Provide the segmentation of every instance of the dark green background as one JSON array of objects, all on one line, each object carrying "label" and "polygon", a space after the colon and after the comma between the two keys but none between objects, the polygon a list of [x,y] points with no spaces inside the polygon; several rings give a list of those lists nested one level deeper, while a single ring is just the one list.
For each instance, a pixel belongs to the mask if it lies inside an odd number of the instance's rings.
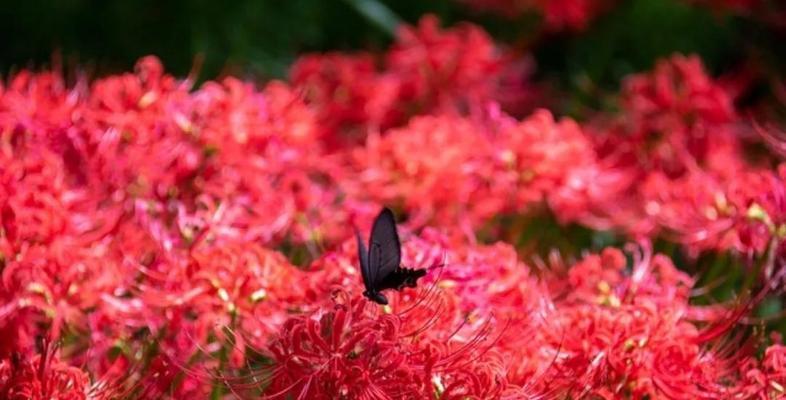
[{"label": "dark green background", "polygon": [[[178,75],[188,74],[197,53],[206,57],[199,79],[211,79],[223,73],[264,78],[285,76],[287,67],[300,52],[312,51],[365,49],[382,50],[393,40],[389,33],[361,13],[358,6],[376,2],[365,0],[244,0],[223,2],[202,0],[149,0],[127,1],[77,0],[28,0],[8,2],[0,9],[0,71],[3,75],[22,67],[48,65],[55,50],[60,51],[67,67],[76,65],[98,74],[129,70],[140,56],[154,54],[162,58],[168,70]],[[595,21],[588,31],[578,34],[543,34],[539,28],[539,17],[527,14],[513,21],[472,12],[460,3],[449,0],[379,0],[403,20],[413,24],[425,12],[436,13],[447,25],[465,19],[481,24],[501,42],[531,42],[541,73],[570,86],[586,77],[603,85],[616,85],[623,74],[648,68],[655,58],[677,51],[700,53],[715,73],[737,62],[755,46],[766,46],[770,32],[752,22],[711,13],[707,10],[688,6],[678,0],[622,0],[615,9]]]}]

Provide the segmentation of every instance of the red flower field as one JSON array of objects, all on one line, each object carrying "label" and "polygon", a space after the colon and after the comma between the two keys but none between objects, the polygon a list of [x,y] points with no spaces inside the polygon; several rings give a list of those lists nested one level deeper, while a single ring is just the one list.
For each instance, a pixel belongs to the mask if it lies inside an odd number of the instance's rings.
[{"label": "red flower field", "polygon": [[[169,74],[153,55],[139,60],[133,72],[92,79],[68,79],[59,72],[20,70],[0,85],[0,399],[231,398],[308,399],[581,399],[773,399],[786,397],[786,349],[777,330],[781,315],[762,314],[762,307],[781,297],[786,249],[786,167],[779,160],[785,145],[775,122],[760,120],[736,108],[736,82],[711,76],[697,56],[674,54],[646,72],[628,75],[615,97],[617,112],[600,112],[583,122],[525,106],[540,91],[533,83],[511,81],[518,66],[481,28],[468,24],[443,29],[435,18],[425,16],[417,26],[403,28],[386,54],[356,53],[306,54],[296,61],[287,80],[259,86],[233,77],[201,84]],[[391,304],[383,307],[364,299],[354,228],[367,237],[373,218],[384,205],[397,212],[405,267],[428,270],[415,288],[386,292]],[[584,0],[577,15],[547,13],[547,23],[579,30],[606,2]],[[571,11],[543,0],[530,5]],[[479,7],[495,7],[503,1],[477,1]]]}]

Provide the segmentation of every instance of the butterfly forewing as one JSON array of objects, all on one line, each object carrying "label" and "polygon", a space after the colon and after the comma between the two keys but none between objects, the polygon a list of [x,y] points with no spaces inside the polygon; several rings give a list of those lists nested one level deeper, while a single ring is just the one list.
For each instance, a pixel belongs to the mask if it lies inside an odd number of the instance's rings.
[{"label": "butterfly forewing", "polygon": [[388,208],[384,208],[377,217],[374,222],[371,233],[369,253],[367,260],[368,262],[369,279],[372,287],[376,289],[385,278],[400,266],[401,258],[401,248],[393,214]]},{"label": "butterfly forewing", "polygon": [[373,283],[371,279],[369,268],[368,251],[365,246],[364,241],[359,232],[356,228],[355,232],[357,241],[358,251],[358,256],[361,268],[361,275],[362,275],[364,284],[367,290],[371,289]]}]

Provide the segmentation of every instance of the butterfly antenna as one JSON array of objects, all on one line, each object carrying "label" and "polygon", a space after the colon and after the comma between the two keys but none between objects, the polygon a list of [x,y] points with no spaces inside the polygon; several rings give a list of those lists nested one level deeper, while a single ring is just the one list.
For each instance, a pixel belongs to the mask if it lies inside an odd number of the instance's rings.
[{"label": "butterfly antenna", "polygon": [[447,252],[444,252],[442,258],[442,262],[438,264],[428,267],[427,270],[429,271],[433,269],[443,269],[447,264],[448,255]]}]

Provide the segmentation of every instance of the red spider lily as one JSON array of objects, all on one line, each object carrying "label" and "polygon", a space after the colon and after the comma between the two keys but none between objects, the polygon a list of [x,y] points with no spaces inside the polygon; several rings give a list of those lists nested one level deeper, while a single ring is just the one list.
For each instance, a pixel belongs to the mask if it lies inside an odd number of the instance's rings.
[{"label": "red spider lily", "polygon": [[[314,304],[306,302],[308,288],[302,285],[304,277],[301,271],[288,264],[281,254],[246,243],[227,243],[218,248],[194,249],[181,279],[167,277],[165,284],[172,282],[188,282],[187,286],[177,289],[173,287],[161,287],[164,296],[156,295],[152,287],[146,288],[143,297],[168,298],[183,305],[197,316],[192,323],[210,330],[235,324],[257,342],[266,342],[270,334],[276,331],[287,318],[287,309]],[[219,340],[223,340],[218,330]],[[178,293],[182,293],[182,297],[178,298]],[[169,305],[161,304],[165,309]],[[145,302],[151,304],[153,300]]]},{"label": "red spider lily", "polygon": [[678,179],[669,179],[659,174],[651,174],[644,186],[646,191],[648,214],[656,219],[661,226],[676,234],[676,240],[685,243],[691,251],[710,249],[734,249],[746,254],[763,253],[771,241],[781,242],[783,235],[783,223],[784,185],[782,176],[766,171],[739,171],[736,175],[725,179],[706,173],[697,172]]},{"label": "red spider lily", "polygon": [[22,356],[15,354],[9,358],[0,359],[0,397],[11,400],[42,400],[46,399],[65,400],[96,399],[110,399],[116,394],[110,389],[92,386],[86,373],[61,361],[57,356],[54,347],[48,346],[43,353],[29,356]]},{"label": "red spider lily", "polygon": [[386,398],[408,396],[428,396],[435,391],[450,398],[490,395],[497,396],[506,389],[498,370],[494,371],[493,363],[487,364],[473,356],[473,348],[462,347],[451,352],[452,346],[430,342],[426,337],[420,339],[403,337],[400,329],[401,319],[393,314],[375,316],[368,312],[366,301],[358,297],[348,304],[337,304],[332,311],[324,311],[311,318],[300,318],[289,321],[284,327],[280,339],[271,345],[270,352],[280,366],[273,373],[267,393],[279,395],[287,392],[298,398],[330,398],[336,396],[355,398]]},{"label": "red spider lily", "polygon": [[514,18],[528,12],[535,11],[543,15],[545,28],[554,31],[580,31],[586,29],[589,25],[590,21],[607,9],[614,2],[606,0],[461,0],[474,8],[493,11],[503,16]]},{"label": "red spider lily", "polygon": [[639,147],[638,162],[650,168],[659,168],[671,176],[682,173],[687,169],[702,167],[721,173],[742,168],[739,144],[728,126],[736,117],[731,98],[720,85],[706,75],[700,60],[697,56],[687,57],[676,55],[667,60],[660,61],[651,73],[631,76],[626,81],[622,96],[625,109],[626,128],[634,141],[633,146]]},{"label": "red spider lily", "polygon": [[[83,94],[80,90],[71,90],[67,88],[61,76],[54,72],[35,74],[29,71],[22,71],[11,80],[7,87],[0,91],[0,129],[5,137],[4,141],[17,136],[35,136],[50,140],[50,144],[59,144],[57,139],[70,126],[72,113],[77,110]],[[8,147],[3,149],[8,152]]]},{"label": "red spider lily", "polygon": [[[206,200],[206,204],[227,202],[232,213],[223,214],[234,219],[223,223],[235,226],[239,231],[257,232],[265,242],[282,240],[282,232],[290,230],[295,241],[303,242],[336,238],[331,232],[318,232],[315,227],[333,225],[321,223],[323,219],[332,217],[341,222],[345,215],[332,208],[338,195],[332,187],[331,177],[340,173],[330,160],[317,157],[321,152],[318,138],[319,132],[314,124],[313,115],[291,91],[281,84],[269,84],[264,94],[254,92],[250,86],[231,79],[225,83],[227,90],[208,83],[198,95],[201,109],[212,117],[205,121],[202,135],[206,148],[214,149],[215,154],[197,182],[204,192],[212,197]],[[223,109],[233,113],[216,112]]]},{"label": "red spider lily", "polygon": [[[261,247],[253,243],[227,240],[216,241],[207,239],[186,252],[173,246],[158,258],[137,266],[137,273],[145,277],[143,282],[126,288],[133,297],[103,296],[105,311],[114,313],[130,327],[148,327],[153,335],[173,329],[172,323],[175,319],[184,326],[180,330],[194,332],[189,336],[182,337],[183,343],[171,349],[166,340],[162,340],[159,346],[163,352],[182,355],[193,354],[199,346],[209,347],[229,343],[230,339],[225,334],[224,327],[241,331],[244,336],[239,339],[255,344],[266,343],[270,334],[278,329],[288,317],[288,310],[313,304],[314,300],[302,283],[303,273],[289,264],[281,254]],[[233,337],[235,349],[234,365],[243,364],[244,344]]]},{"label": "red spider lily", "polygon": [[[389,131],[379,143],[370,143],[365,151],[354,154],[361,172],[358,182],[349,182],[348,192],[370,194],[379,202],[395,203],[405,201],[404,208],[413,212],[410,219],[421,222],[435,220],[444,224],[461,216],[468,225],[473,227],[503,212],[529,211],[545,200],[546,194],[576,185],[574,180],[564,179],[571,172],[593,167],[595,160],[590,144],[573,121],[566,120],[556,123],[549,112],[542,110],[518,124],[502,123],[497,131],[478,123],[453,117],[431,117],[414,119],[408,127]],[[554,204],[567,207],[567,200],[563,195]]]},{"label": "red spider lily", "polygon": [[287,391],[301,398],[312,398],[337,396],[379,398],[396,393],[425,394],[430,392],[430,381],[422,372],[414,370],[406,361],[414,350],[405,344],[397,343],[398,330],[396,320],[393,316],[387,316],[377,321],[362,318],[364,302],[360,301],[354,307],[338,306],[335,311],[326,313],[316,319],[290,320],[284,327],[280,341],[273,344],[270,349],[274,359],[284,367],[275,372],[269,392]]},{"label": "red spider lily", "polygon": [[765,250],[769,242],[773,240],[781,242],[786,235],[786,188],[785,184],[786,170],[781,166],[777,174],[766,171],[748,174],[731,183],[729,189],[731,202],[741,211],[737,219],[737,228],[740,244],[740,249],[748,253],[761,252]]},{"label": "red spider lily", "polygon": [[[405,209],[418,213],[409,217],[416,221],[426,221],[436,219],[444,221],[453,220],[456,215],[466,215],[477,218],[486,218],[499,210],[498,197],[486,196],[487,187],[488,162],[484,159],[490,153],[489,142],[478,126],[467,120],[453,117],[423,117],[414,119],[407,127],[390,131],[377,143],[370,143],[365,151],[357,151],[354,155],[357,168],[361,172],[356,181],[348,181],[347,191],[356,196],[371,196],[380,203],[397,203],[405,200]],[[459,203],[454,199],[462,199]]]},{"label": "red spider lily", "polygon": [[786,386],[783,385],[786,381],[786,365],[784,362],[784,357],[786,348],[778,341],[770,346],[765,350],[763,360],[760,362],[752,358],[746,360],[740,367],[742,378],[740,383],[736,390],[735,395],[740,398],[748,398],[765,400],[781,398],[786,394]]},{"label": "red spider lily", "polygon": [[[494,375],[500,375],[500,370],[508,370],[505,380],[522,384],[538,380],[533,371],[537,371],[539,366],[532,366],[530,351],[535,352],[536,343],[532,342],[522,347],[522,332],[538,329],[538,321],[545,298],[540,286],[527,273],[527,268],[517,261],[514,249],[501,243],[493,246],[468,246],[455,242],[456,249],[450,250],[447,237],[432,230],[426,230],[419,236],[411,236],[404,230],[403,264],[413,268],[426,269],[430,271],[417,290],[405,290],[391,298],[390,312],[399,318],[399,325],[404,337],[427,337],[440,343],[447,341],[472,348],[477,346],[482,355],[503,351],[508,356],[496,363]],[[357,267],[355,240],[348,240],[338,253],[332,254],[319,263],[320,281],[343,286],[359,285],[360,279]],[[452,393],[447,376],[439,374],[433,383],[447,393]],[[466,376],[474,385],[486,379],[473,373]],[[454,393],[466,393],[463,388]]]},{"label": "red spider lily", "polygon": [[72,189],[62,161],[55,153],[48,151],[44,143],[31,137],[19,137],[5,142],[5,152],[0,157],[5,163],[0,173],[0,208],[2,212],[0,239],[1,269],[0,296],[4,301],[0,318],[0,329],[7,333],[8,341],[4,341],[2,352],[6,357],[15,345],[20,350],[29,348],[36,330],[31,327],[35,323],[50,323],[50,337],[57,339],[64,324],[82,324],[82,311],[96,305],[98,291],[113,287],[113,265],[109,262],[104,269],[96,268],[96,257],[105,252],[105,247],[95,241],[101,238],[115,217],[108,217],[104,210],[85,211],[96,205],[86,191]]},{"label": "red spider lily", "polygon": [[[84,311],[96,306],[99,302],[98,294],[113,288],[115,283],[113,277],[117,270],[113,270],[112,265],[107,265],[102,269],[83,251],[56,241],[48,248],[36,246],[16,255],[15,259],[8,261],[3,272],[0,293],[10,300],[4,318],[0,319],[0,325],[10,330],[19,329],[16,335],[27,336],[23,333],[31,322],[47,323],[49,337],[59,340],[63,326],[84,327]],[[22,343],[17,343],[20,349],[27,347]],[[10,319],[10,324],[5,326],[6,318]]]},{"label": "red spider lily", "polygon": [[553,187],[547,194],[547,202],[559,220],[564,223],[577,222],[598,230],[608,230],[624,226],[635,237],[640,237],[640,233],[651,234],[653,221],[641,217],[638,207],[640,200],[630,195],[631,188],[636,186],[637,171],[630,168],[618,168],[605,165],[605,161],[594,161],[582,164],[580,168],[567,168],[559,186]]},{"label": "red spider lily", "polygon": [[373,129],[384,129],[400,121],[403,116],[400,104],[400,90],[401,82],[395,74],[379,71],[372,56],[368,54],[347,55],[337,54],[309,55],[299,58],[291,69],[290,74],[293,85],[303,90],[304,96],[317,112],[321,126],[329,140],[337,141],[334,146],[342,146],[341,136],[348,137],[351,144],[365,137],[364,126]]},{"label": "red spider lily", "polygon": [[[90,96],[83,105],[78,128],[67,137],[81,163],[93,172],[86,177],[94,179],[86,183],[93,188],[105,188],[110,194],[117,190],[136,196],[158,195],[164,197],[178,185],[182,185],[195,174],[202,158],[198,144],[184,132],[190,129],[184,118],[182,109],[187,106],[190,83],[177,81],[174,77],[164,74],[163,68],[157,59],[151,57],[139,60],[136,73],[103,79],[96,82],[91,89]],[[158,160],[157,166],[144,161],[152,155]]]},{"label": "red spider lily", "polygon": [[479,114],[489,101],[508,97],[515,101],[517,92],[522,90],[523,83],[508,79],[503,83],[508,63],[485,32],[475,25],[467,24],[442,30],[436,17],[424,16],[416,27],[403,26],[398,34],[396,43],[388,51],[384,62],[376,62],[370,54],[345,55],[339,54],[307,55],[296,62],[290,73],[294,85],[302,90],[306,98],[316,111],[331,148],[336,148],[361,141],[369,133],[400,125],[413,115],[430,113]]},{"label": "red spider lily", "polygon": [[739,249],[736,222],[748,206],[738,205],[729,189],[736,182],[752,185],[746,177],[757,170],[742,158],[742,144],[734,123],[737,119],[731,96],[719,83],[707,76],[698,58],[678,56],[659,62],[652,73],[635,75],[627,79],[622,95],[624,113],[609,127],[599,127],[604,131],[596,140],[596,150],[603,177],[610,183],[606,197],[596,196],[585,203],[589,211],[578,215],[578,220],[595,227],[620,227],[637,237],[644,238],[666,231],[670,235],[676,232],[678,241],[688,244],[693,252],[709,248]]},{"label": "red spider lily", "polygon": [[592,19],[606,11],[614,1],[602,0],[537,0],[536,2],[544,16],[546,28],[550,30],[557,30],[580,31],[585,30],[589,25]]},{"label": "red spider lily", "polygon": [[489,36],[478,27],[468,24],[444,31],[439,30],[438,20],[432,16],[424,16],[416,27],[403,27],[399,32],[396,44],[387,54],[387,66],[401,81],[401,95],[404,101],[413,102],[416,107],[426,110],[446,111],[471,109],[486,102],[494,97],[495,80],[502,68],[502,59]]},{"label": "red spider lily", "polygon": [[738,247],[734,227],[740,211],[730,201],[722,180],[707,173],[696,172],[677,179],[669,179],[662,174],[656,173],[650,174],[643,186],[646,202],[645,209],[648,215],[667,231],[666,235],[673,234],[676,240],[686,244],[692,252],[707,249],[730,249]]},{"label": "red spider lily", "polygon": [[731,389],[725,383],[733,369],[734,359],[719,350],[704,348],[694,342],[700,332],[688,319],[693,312],[688,300],[692,281],[683,273],[678,271],[665,256],[653,256],[646,250],[635,260],[631,273],[625,273],[625,259],[617,249],[607,249],[601,256],[591,255],[574,266],[569,273],[570,287],[565,298],[555,304],[556,310],[547,321],[554,324],[543,339],[560,350],[551,373],[554,379],[576,394],[606,397],[627,396],[634,398],[650,397],[655,398],[717,398]]},{"label": "red spider lily", "polygon": [[[542,109],[519,121],[501,111],[497,98],[504,59],[483,31],[468,25],[442,30],[428,17],[418,27],[405,29],[380,66],[367,55],[306,57],[293,70],[294,89],[278,81],[261,88],[232,78],[192,88],[192,82],[167,75],[156,58],[141,59],[135,72],[67,86],[57,74],[21,72],[0,90],[0,381],[0,397],[100,398],[110,385],[119,397],[192,397],[257,395],[302,398],[511,398],[563,396],[613,398],[777,398],[783,394],[782,345],[773,343],[759,359],[755,340],[742,341],[734,335],[740,321],[750,322],[752,306],[781,283],[785,232],[783,173],[745,159],[732,92],[705,73],[698,59],[675,56],[658,64],[653,72],[632,76],[621,92],[622,114],[583,126]],[[610,248],[574,263],[552,257],[549,268],[532,269],[518,257],[529,253],[505,243],[477,244],[502,216],[526,219],[546,207],[562,222],[623,231],[641,240],[664,237],[680,243],[689,253],[735,251],[765,264],[754,293],[741,295],[740,305],[693,305],[694,280],[646,245],[632,254],[632,266],[620,250]],[[404,266],[429,270],[416,288],[391,293],[389,307],[380,308],[363,300],[353,225],[366,230],[382,202],[400,210]],[[35,352],[38,336],[63,341],[62,360]],[[87,376],[107,376],[92,386]]]},{"label": "red spider lily", "polygon": [[[187,208],[192,208],[197,196],[207,195],[214,202],[226,200],[242,207],[255,204],[237,223],[265,227],[258,234],[267,241],[281,240],[282,232],[292,223],[301,231],[296,240],[309,241],[314,232],[312,217],[300,218],[300,213],[310,213],[321,208],[312,205],[333,203],[336,195],[325,186],[314,183],[332,173],[331,167],[316,167],[303,155],[319,153],[318,139],[320,131],[316,129],[311,111],[283,84],[273,82],[261,93],[251,86],[229,78],[222,85],[209,82],[193,94],[189,93],[190,81],[179,82],[164,73],[160,64],[154,57],[140,61],[137,73],[104,79],[94,85],[89,96],[75,96],[69,109],[76,126],[56,131],[64,147],[63,156],[78,179],[77,183],[93,190],[102,190],[98,195],[121,201],[127,198],[162,199],[179,198]],[[268,194],[275,192],[292,194],[283,201]]]},{"label": "red spider lily", "polygon": [[656,65],[653,72],[648,74],[634,75],[626,79],[624,92],[626,108],[632,115],[643,119],[669,115],[663,111],[669,111],[684,119],[692,118],[691,122],[722,123],[731,121],[735,112],[730,98],[706,73],[700,59],[696,56],[673,55],[670,59],[661,61]]},{"label": "red spider lily", "polygon": [[[6,148],[7,153],[0,155],[4,167],[1,172],[2,186],[0,194],[4,237],[10,252],[24,242],[47,243],[59,234],[63,233],[68,229],[69,209],[68,198],[70,194],[65,181],[62,164],[56,155],[43,149],[39,151],[32,151],[25,149],[26,145],[21,148]],[[9,137],[5,141],[9,146],[13,138]],[[25,141],[23,137],[18,141]]]},{"label": "red spider lily", "polygon": [[539,110],[514,127],[504,129],[495,137],[494,150],[495,161],[498,165],[493,177],[492,187],[515,188],[513,194],[511,208],[515,210],[526,210],[527,205],[541,202],[548,194],[572,183],[566,180],[573,170],[577,171],[594,167],[595,158],[594,152],[590,149],[590,143],[574,121],[567,119],[556,122],[549,111]]}]

